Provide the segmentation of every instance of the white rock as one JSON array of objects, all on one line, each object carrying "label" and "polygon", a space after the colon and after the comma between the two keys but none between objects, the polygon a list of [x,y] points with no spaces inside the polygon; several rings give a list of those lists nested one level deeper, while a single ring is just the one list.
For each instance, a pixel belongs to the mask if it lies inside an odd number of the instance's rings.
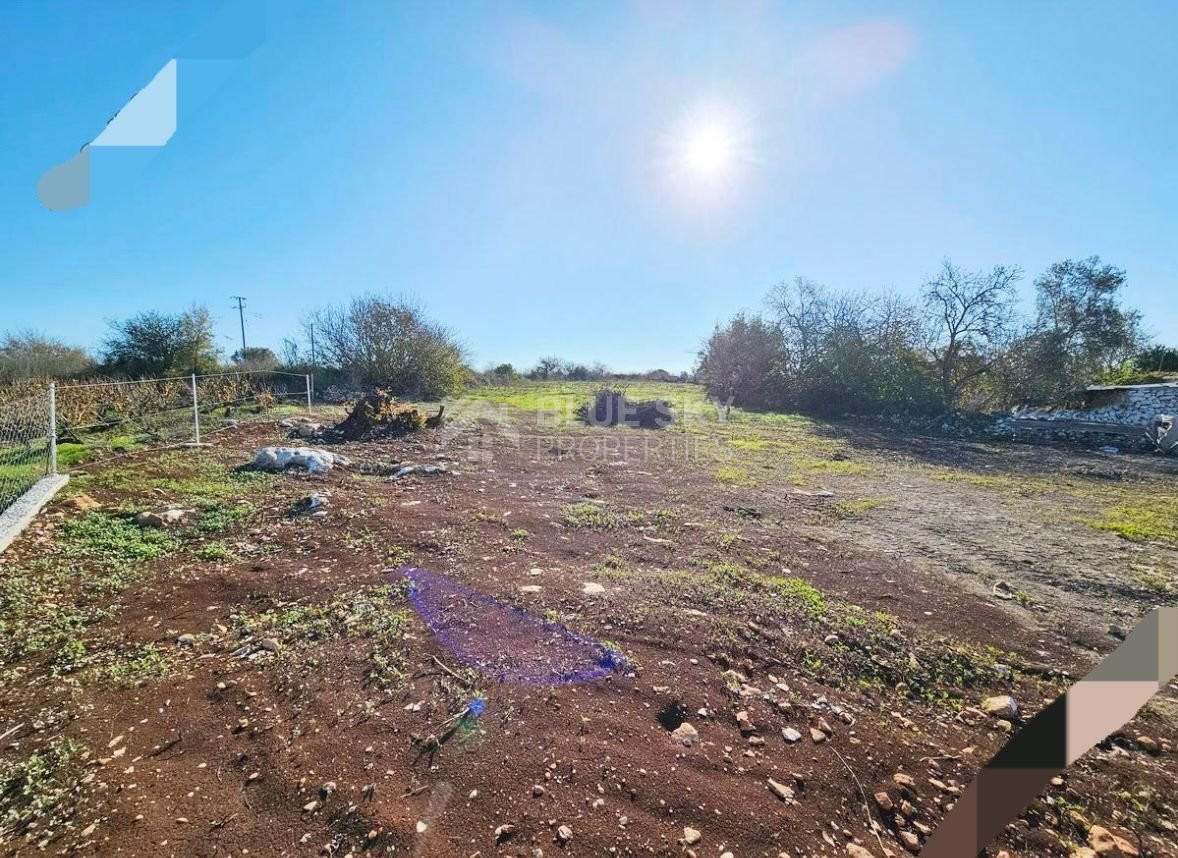
[{"label": "white rock", "polygon": [[681,725],[671,732],[672,739],[686,747],[691,747],[697,744],[700,740],[699,734],[695,727],[688,722],[683,722]]},{"label": "white rock", "polygon": [[312,473],[326,473],[336,466],[347,466],[351,464],[350,460],[345,456],[318,448],[298,447],[269,446],[258,449],[251,464],[256,469],[273,472],[279,472],[291,467],[303,468]]},{"label": "white rock", "polygon": [[1018,708],[1016,700],[1011,695],[999,695],[988,698],[982,702],[981,709],[989,715],[1000,718],[1018,718]]},{"label": "white rock", "polygon": [[143,527],[166,528],[186,523],[197,514],[195,509],[169,508],[158,512],[148,511],[142,512],[135,516],[135,522]]}]

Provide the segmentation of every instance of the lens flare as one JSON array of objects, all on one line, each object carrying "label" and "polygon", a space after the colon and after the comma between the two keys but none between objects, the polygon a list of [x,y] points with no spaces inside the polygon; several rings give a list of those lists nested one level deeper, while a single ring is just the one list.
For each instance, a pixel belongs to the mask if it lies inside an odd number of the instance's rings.
[{"label": "lens flare", "polygon": [[700,101],[683,114],[664,132],[662,146],[663,173],[676,206],[686,212],[694,211],[702,213],[725,207],[739,199],[749,174],[753,148],[749,124],[744,114],[732,104],[718,101]]}]

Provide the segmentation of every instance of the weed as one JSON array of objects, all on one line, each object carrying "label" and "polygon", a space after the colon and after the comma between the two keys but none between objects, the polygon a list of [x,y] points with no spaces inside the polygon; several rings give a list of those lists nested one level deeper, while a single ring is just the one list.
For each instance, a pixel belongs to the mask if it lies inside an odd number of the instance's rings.
[{"label": "weed", "polygon": [[705,541],[716,546],[722,550],[728,550],[738,543],[740,539],[739,534],[727,532],[706,536]]},{"label": "weed", "polygon": [[768,576],[763,578],[763,584],[770,589],[792,601],[800,604],[804,611],[812,617],[817,618],[823,616],[827,611],[826,600],[822,592],[803,579],[795,577]]},{"label": "weed", "polygon": [[800,470],[842,475],[861,475],[870,473],[871,469],[867,465],[844,459],[820,459],[803,458],[795,460],[795,464]]},{"label": "weed", "polygon": [[81,769],[79,757],[82,747],[71,739],[56,737],[23,760],[0,762],[0,833],[22,834],[35,824],[46,829],[52,828],[63,819],[80,790],[78,779]]},{"label": "weed", "polygon": [[133,684],[146,680],[162,678],[169,674],[171,667],[171,660],[166,652],[158,648],[153,644],[146,644],[129,653],[119,654],[110,659],[108,663],[95,669],[96,679],[123,684]]},{"label": "weed", "polygon": [[512,541],[519,542],[526,542],[530,534],[526,529],[520,528],[516,528],[510,532],[509,537]]},{"label": "weed", "polygon": [[199,559],[207,561],[223,561],[236,559],[237,555],[235,551],[226,543],[219,541],[214,541],[205,544],[196,549],[195,556]]},{"label": "weed", "polygon": [[393,566],[401,566],[409,564],[413,558],[413,552],[409,549],[396,543],[386,545],[384,551],[386,562]]},{"label": "weed", "polygon": [[177,549],[181,543],[174,534],[162,529],[139,527],[127,518],[91,510],[80,517],[65,521],[59,530],[65,544],[61,546],[61,553],[72,558],[81,557],[98,558],[108,565],[121,566],[136,564],[159,558]]},{"label": "weed", "polygon": [[1178,514],[1173,511],[1132,505],[1122,505],[1108,509],[1101,518],[1084,522],[1092,528],[1115,533],[1126,539],[1133,541],[1168,541],[1178,539]]},{"label": "weed", "polygon": [[877,498],[862,498],[853,500],[837,501],[830,504],[828,509],[836,518],[854,518],[859,517],[884,504],[884,500]]},{"label": "weed", "polygon": [[243,502],[232,504],[211,500],[198,505],[202,511],[194,526],[195,530],[202,533],[214,533],[226,530],[241,522],[249,516],[254,510],[252,505]]},{"label": "weed", "polygon": [[408,611],[389,604],[393,600],[403,599],[404,594],[391,584],[338,597],[326,603],[310,604],[290,604],[257,614],[234,614],[231,621],[239,634],[251,634],[256,637],[271,636],[283,641],[285,647],[296,650],[326,641],[346,638],[363,639],[371,643],[369,678],[383,688],[390,688],[401,684],[405,678],[404,657],[401,646],[410,618]]},{"label": "weed", "polygon": [[600,505],[588,502],[580,502],[564,506],[562,513],[562,521],[569,528],[613,529],[620,526],[622,522],[617,516]]},{"label": "weed", "polygon": [[713,474],[718,481],[725,484],[746,486],[753,485],[753,481],[747,471],[741,468],[729,466],[716,468]]}]

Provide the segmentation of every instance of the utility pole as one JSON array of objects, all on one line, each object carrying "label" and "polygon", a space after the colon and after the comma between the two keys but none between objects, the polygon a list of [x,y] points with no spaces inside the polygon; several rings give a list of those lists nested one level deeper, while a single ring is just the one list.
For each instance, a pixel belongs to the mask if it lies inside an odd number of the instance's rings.
[{"label": "utility pole", "polygon": [[237,308],[239,312],[239,317],[241,329],[242,343],[242,348],[243,358],[246,347],[245,329],[244,320],[244,304],[247,299],[243,296],[231,296],[231,298],[237,302]]}]

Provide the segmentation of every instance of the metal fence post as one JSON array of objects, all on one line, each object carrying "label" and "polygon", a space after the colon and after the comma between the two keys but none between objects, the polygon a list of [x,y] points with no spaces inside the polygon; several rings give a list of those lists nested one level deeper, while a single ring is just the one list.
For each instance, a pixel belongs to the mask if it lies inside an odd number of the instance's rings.
[{"label": "metal fence post", "polygon": [[312,411],[312,377],[309,373],[305,375],[306,395],[307,409],[310,414]]},{"label": "metal fence post", "polygon": [[191,388],[193,400],[194,426],[194,440],[196,444],[200,444],[200,437],[199,408],[197,388],[197,377],[194,372],[191,376]]},{"label": "metal fence post", "polygon": [[57,450],[56,391],[56,382],[50,382],[48,390],[48,401],[49,423],[48,437],[49,445],[49,475],[55,477],[58,473]]}]

